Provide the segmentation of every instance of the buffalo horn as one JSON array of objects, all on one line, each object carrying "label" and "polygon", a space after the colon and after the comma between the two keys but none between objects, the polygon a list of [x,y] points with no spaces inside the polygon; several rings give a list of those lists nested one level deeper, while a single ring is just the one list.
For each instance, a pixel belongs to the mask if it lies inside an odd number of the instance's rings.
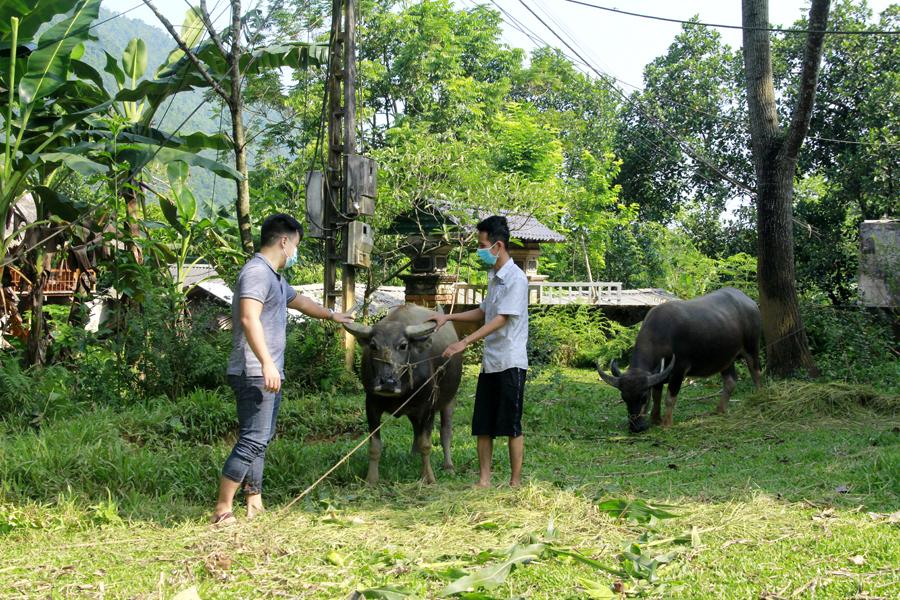
[{"label": "buffalo horn", "polygon": [[368,339],[372,333],[372,328],[373,327],[356,323],[344,323],[343,325],[344,329],[358,339]]},{"label": "buffalo horn", "polygon": [[648,386],[651,387],[663,383],[667,381],[675,363],[675,357],[673,356],[672,360],[668,367],[665,366],[665,357],[661,361],[660,371],[657,373],[648,377]]},{"label": "buffalo horn", "polygon": [[431,335],[434,331],[437,324],[433,320],[422,324],[406,326],[405,331],[407,338],[415,340],[423,339]]},{"label": "buffalo horn", "polygon": [[[620,376],[613,376],[606,373],[600,368],[600,363],[598,362],[596,366],[599,375],[603,381],[612,386],[619,389],[620,380]],[[612,361],[611,368],[614,372],[618,372],[618,368],[615,364],[615,361]]]}]

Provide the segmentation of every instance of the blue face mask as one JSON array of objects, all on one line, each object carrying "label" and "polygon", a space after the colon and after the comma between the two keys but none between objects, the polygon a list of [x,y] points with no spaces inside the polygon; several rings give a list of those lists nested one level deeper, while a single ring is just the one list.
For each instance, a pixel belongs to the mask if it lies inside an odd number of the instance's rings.
[{"label": "blue face mask", "polygon": [[295,247],[292,254],[288,256],[285,251],[286,259],[283,269],[288,269],[292,267],[297,264],[298,258],[298,251],[296,247]]},{"label": "blue face mask", "polygon": [[498,259],[498,256],[491,253],[491,249],[497,244],[495,242],[491,247],[487,248],[479,248],[477,251],[477,255],[480,260],[486,265],[490,267],[494,266]]}]

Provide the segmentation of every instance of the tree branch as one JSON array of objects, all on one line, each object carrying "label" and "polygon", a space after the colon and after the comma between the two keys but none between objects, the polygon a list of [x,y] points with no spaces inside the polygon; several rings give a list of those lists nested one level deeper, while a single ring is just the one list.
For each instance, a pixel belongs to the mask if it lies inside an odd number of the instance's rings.
[{"label": "tree branch", "polygon": [[167,18],[161,14],[151,0],[143,0],[144,4],[147,5],[160,21],[176,42],[179,47],[197,68],[199,73],[215,92],[223,98],[225,102],[230,104],[230,97],[215,79],[209,73],[192,49],[188,47],[184,41]]},{"label": "tree branch", "polygon": [[830,5],[830,0],[813,0],[810,10],[809,25],[810,32],[807,37],[800,80],[800,87],[797,102],[794,108],[785,146],[782,154],[791,160],[796,158],[808,131],[813,109],[818,76],[819,72]]},{"label": "tree branch", "polygon": [[228,54],[211,20],[211,18],[206,5],[206,0],[200,0],[199,7],[200,17],[204,24],[212,40],[224,58],[228,56]]}]

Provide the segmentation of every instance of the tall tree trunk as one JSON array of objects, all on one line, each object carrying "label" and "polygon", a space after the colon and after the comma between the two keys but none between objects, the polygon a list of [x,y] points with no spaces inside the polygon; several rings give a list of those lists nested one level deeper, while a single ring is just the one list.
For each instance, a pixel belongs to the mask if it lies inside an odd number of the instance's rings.
[{"label": "tall tree trunk", "polygon": [[48,341],[45,334],[45,322],[43,310],[44,300],[44,288],[50,273],[45,269],[45,254],[40,250],[33,266],[27,269],[28,275],[32,282],[29,298],[30,310],[30,321],[26,346],[26,361],[29,366],[43,366],[45,362],[47,345]]},{"label": "tall tree trunk", "polygon": [[242,78],[240,63],[242,52],[241,42],[242,20],[240,0],[231,0],[232,9],[232,40],[230,56],[231,83],[229,107],[231,116],[235,158],[235,168],[243,178],[237,182],[236,213],[242,247],[248,254],[253,252],[252,226],[250,216],[250,199],[248,171],[246,157],[246,141],[243,120],[243,101],[241,88]]},{"label": "tall tree trunk", "polygon": [[242,102],[238,91],[234,104],[230,109],[232,121],[232,132],[234,143],[235,168],[242,176],[241,180],[237,181],[236,212],[240,234],[241,244],[246,253],[254,252],[250,214],[250,196],[248,170],[246,156],[246,144],[245,131],[242,119]]},{"label": "tall tree trunk", "polygon": [[137,264],[143,264],[143,257],[141,247],[137,244],[137,240],[140,235],[140,208],[141,206],[136,188],[137,183],[133,180],[128,183],[130,184],[123,187],[121,193],[125,201],[127,220],[130,235],[127,244],[128,249],[132,254]]},{"label": "tall tree trunk", "polygon": [[743,44],[752,151],[757,182],[758,282],[767,360],[767,373],[776,376],[785,376],[803,370],[814,376],[818,374],[800,314],[795,275],[792,202],[793,198],[793,182],[799,151],[808,129],[813,107],[830,0],[813,0],[810,10],[809,26],[799,89],[788,130],[780,128],[776,106],[769,37],[768,0],[743,0]]}]

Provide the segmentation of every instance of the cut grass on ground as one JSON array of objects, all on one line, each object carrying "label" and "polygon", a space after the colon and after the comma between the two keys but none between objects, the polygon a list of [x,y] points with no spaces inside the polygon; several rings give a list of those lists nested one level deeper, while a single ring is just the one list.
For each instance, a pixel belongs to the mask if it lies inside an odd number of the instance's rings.
[{"label": "cut grass on ground", "polygon": [[[588,371],[548,371],[529,383],[526,398],[526,485],[521,489],[472,490],[476,469],[473,439],[468,435],[475,371],[467,370],[455,418],[454,451],[457,474],[438,473],[437,486],[418,485],[419,459],[408,455],[412,432],[406,419],[386,424],[381,486],[370,490],[359,481],[367,462],[364,448],[305,500],[285,512],[278,509],[356,444],[362,427],[361,397],[331,399],[331,420],[316,413],[322,431],[283,432],[271,448],[266,483],[270,512],[253,522],[214,532],[204,525],[218,470],[229,448],[226,439],[202,444],[187,423],[179,441],[166,441],[149,408],[97,412],[46,425],[41,434],[9,432],[0,442],[0,597],[169,597],[195,585],[202,598],[263,597],[346,598],[357,590],[377,589],[365,598],[436,597],[464,575],[484,576],[488,587],[478,598],[604,598],[618,581],[627,593],[660,598],[831,598],[900,596],[900,421],[897,396],[832,384],[779,384],[754,395],[743,381],[726,416],[711,416],[716,399],[697,400],[716,392],[716,380],[686,386],[675,410],[675,426],[634,437],[624,432],[624,409],[614,392]],[[610,498],[670,506],[648,522],[618,519],[599,503]],[[504,447],[495,450],[497,484],[509,478]],[[511,546],[542,542],[518,563]],[[347,433],[347,423],[359,418],[360,429]]]}]

